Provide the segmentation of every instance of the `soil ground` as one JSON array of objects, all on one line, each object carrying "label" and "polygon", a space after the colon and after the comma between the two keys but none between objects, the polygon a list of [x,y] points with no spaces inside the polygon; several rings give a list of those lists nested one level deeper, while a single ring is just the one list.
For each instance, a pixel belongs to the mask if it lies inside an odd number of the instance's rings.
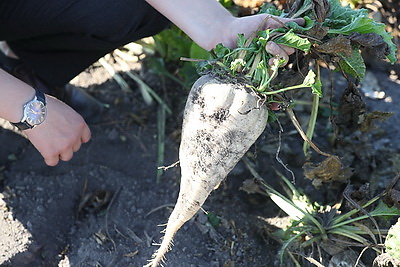
[{"label": "soil ground", "polygon": [[[160,182],[156,183],[157,161],[157,105],[146,106],[138,89],[125,93],[109,76],[102,67],[94,65],[75,81],[74,86],[81,86],[110,106],[101,122],[91,126],[92,140],[83,146],[71,161],[52,167],[46,166],[38,152],[24,137],[11,130],[5,121],[0,131],[0,266],[143,266],[157,247],[152,242],[158,242],[163,228],[159,225],[165,223],[176,200],[179,188],[179,165],[166,170],[161,177]],[[248,194],[240,189],[244,181],[253,177],[241,161],[225,181],[209,198],[203,208],[220,219],[220,223],[214,227],[203,211],[183,227],[176,236],[173,249],[167,256],[167,266],[216,266],[278,266],[276,255],[281,245],[267,234],[268,230],[285,223],[287,219],[268,198],[260,194]],[[382,99],[365,98],[368,109],[394,112],[393,116],[368,134],[356,134],[333,145],[329,138],[329,118],[318,120],[316,142],[323,150],[338,153],[354,171],[350,183],[361,185],[369,183],[373,194],[380,193],[399,170],[400,132],[400,116],[397,105],[400,100],[400,79],[390,79],[386,71],[370,70],[371,79],[385,95]],[[305,159],[301,152],[302,141],[282,112],[280,121],[284,128],[279,156],[296,175],[296,184],[314,199],[326,203],[340,199],[343,186],[327,186],[317,190],[311,185],[311,181],[303,178],[302,169]],[[168,117],[166,127],[164,167],[177,162],[178,155],[180,122],[187,91],[166,86],[153,76],[144,78],[161,95],[167,90],[174,115]],[[272,168],[276,168],[287,174],[275,157],[278,145],[277,124],[269,125],[247,156],[255,163],[255,167],[262,177],[275,186],[280,183]],[[310,112],[308,106],[298,106],[299,121]],[[371,263],[371,258],[362,259],[368,267]]]}]

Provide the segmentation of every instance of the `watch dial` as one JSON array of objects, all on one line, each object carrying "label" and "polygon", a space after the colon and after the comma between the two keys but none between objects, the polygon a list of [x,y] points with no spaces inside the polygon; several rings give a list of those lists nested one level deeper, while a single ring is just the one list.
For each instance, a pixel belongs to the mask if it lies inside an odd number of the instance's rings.
[{"label": "watch dial", "polygon": [[25,110],[26,112],[26,121],[31,125],[37,125],[43,122],[46,116],[46,108],[44,104],[40,101],[32,101],[27,105]]}]

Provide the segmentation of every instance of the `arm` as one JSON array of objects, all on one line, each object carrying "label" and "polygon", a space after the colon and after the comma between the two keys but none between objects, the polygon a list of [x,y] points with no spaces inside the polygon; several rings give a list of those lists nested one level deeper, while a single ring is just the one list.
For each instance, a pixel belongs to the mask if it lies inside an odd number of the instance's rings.
[{"label": "arm", "polygon": [[[241,33],[248,37],[261,26],[261,29],[273,28],[277,28],[283,25],[274,19],[265,19],[272,15],[262,14],[239,18],[233,16],[221,5],[215,0],[145,0],[151,5],[186,33],[192,40],[205,49],[210,50],[214,48],[219,43],[231,48],[236,47],[237,35]],[[294,21],[300,24],[304,24],[304,19],[292,19],[278,18],[283,23]]]},{"label": "arm", "polygon": [[[71,159],[73,154],[80,148],[81,144],[89,141],[90,137],[90,131],[83,118],[67,105],[51,96],[46,95],[47,109],[48,110],[46,120],[41,124],[31,129],[23,131],[31,142],[42,155],[47,165],[52,166],[56,165],[61,160],[67,161]],[[35,93],[34,89],[0,69],[0,117],[11,122],[17,122],[21,120],[23,111],[24,104],[31,100]]]},{"label": "arm", "polygon": [[22,108],[25,103],[29,101],[33,97],[35,93],[33,88],[13,77],[1,69],[0,70],[0,98],[1,102],[0,107],[0,117],[6,120],[10,121],[15,122],[19,121],[22,117]]}]

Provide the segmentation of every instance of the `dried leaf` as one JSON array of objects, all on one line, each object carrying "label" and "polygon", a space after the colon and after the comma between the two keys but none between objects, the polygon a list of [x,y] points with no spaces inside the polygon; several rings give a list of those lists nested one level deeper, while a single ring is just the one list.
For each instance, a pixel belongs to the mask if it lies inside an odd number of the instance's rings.
[{"label": "dried leaf", "polygon": [[112,194],[108,191],[104,190],[97,190],[97,191],[84,194],[81,199],[78,208],[78,213],[79,215],[83,215],[85,213],[91,212],[95,212],[95,213],[105,209],[108,205],[111,199]]},{"label": "dried leaf", "polygon": [[375,33],[369,33],[363,34],[355,32],[351,34],[348,37],[352,42],[357,44],[367,49],[367,53],[370,55],[379,59],[384,59],[390,54],[390,50],[388,45],[385,41],[382,36]]},{"label": "dried leaf", "polygon": [[313,0],[312,3],[313,13],[314,11],[315,16],[315,20],[318,22],[324,22],[330,10],[330,5],[328,1],[326,0]]},{"label": "dried leaf", "polygon": [[327,34],[329,29],[328,27],[322,26],[322,24],[314,24],[308,32],[308,35],[312,36],[314,38],[319,39],[317,40],[322,40]]},{"label": "dried leaf", "polygon": [[289,11],[287,17],[293,17],[294,14],[298,11],[299,11],[302,6],[303,6],[304,0],[295,0],[291,6]]},{"label": "dried leaf", "polygon": [[374,112],[365,113],[361,115],[360,114],[359,121],[360,126],[359,129],[363,132],[367,132],[375,128],[375,123],[377,120],[381,122],[385,121],[395,113],[391,112],[374,111],[372,111]]},{"label": "dried leaf", "polygon": [[347,182],[350,177],[351,177],[352,173],[352,168],[344,168],[339,158],[335,156],[330,156],[320,163],[315,164],[315,163],[308,162],[303,165],[304,174],[308,179],[312,180],[313,185],[318,188],[324,183],[336,181],[337,182]]},{"label": "dried leaf", "polygon": [[336,55],[339,54],[343,54],[349,57],[351,56],[352,52],[352,48],[351,43],[349,39],[341,35],[337,36],[337,37],[330,39],[324,43],[323,43],[317,47],[316,48],[317,51],[321,53]]},{"label": "dried leaf", "polygon": [[385,200],[385,204],[389,205],[387,206],[391,206],[395,205],[398,208],[400,209],[400,191],[395,189],[391,189],[385,197],[384,202]]},{"label": "dried leaf", "polygon": [[359,118],[365,111],[366,105],[361,95],[361,94],[357,88],[354,83],[349,83],[348,86],[343,93],[341,98],[339,107],[338,112],[339,110],[339,115],[335,119],[336,124],[343,133],[344,135],[348,132],[352,132],[357,129],[358,129],[359,125]]},{"label": "dried leaf", "polygon": [[248,179],[244,181],[242,187],[240,187],[240,190],[242,190],[249,194],[254,194],[259,193],[257,194],[267,195],[265,191],[261,189],[259,184],[254,181],[256,180],[252,179]]}]

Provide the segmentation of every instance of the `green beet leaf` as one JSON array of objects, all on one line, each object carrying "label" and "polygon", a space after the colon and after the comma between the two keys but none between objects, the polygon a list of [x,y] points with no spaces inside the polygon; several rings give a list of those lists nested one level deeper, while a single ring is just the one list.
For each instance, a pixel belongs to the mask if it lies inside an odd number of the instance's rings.
[{"label": "green beet leaf", "polygon": [[365,77],[366,67],[360,51],[358,47],[353,47],[351,56],[347,57],[343,55],[342,59],[339,62],[339,64],[344,71],[349,74],[355,78],[361,80]]},{"label": "green beet leaf", "polygon": [[274,6],[273,5],[264,3],[260,8],[259,13],[265,13],[276,16],[280,16],[284,15],[283,11],[278,9]]},{"label": "green beet leaf", "polygon": [[300,37],[293,32],[293,30],[290,30],[282,36],[274,40],[274,42],[280,44],[284,45],[301,50],[305,52],[309,51],[311,47],[311,44],[309,40],[305,38]]},{"label": "green beet leaf", "polygon": [[212,58],[210,52],[202,48],[194,42],[192,42],[190,49],[190,57],[196,59],[210,59]]},{"label": "green beet leaf", "polygon": [[295,22],[292,21],[287,23],[286,26],[295,31],[298,32],[304,33],[311,29],[315,24],[315,22],[308,16],[304,16],[303,18],[305,21],[305,25],[303,26],[301,26]]},{"label": "green beet leaf", "polygon": [[240,47],[245,47],[246,41],[246,39],[243,34],[238,34],[237,45],[237,47],[242,48]]},{"label": "green beet leaf", "polygon": [[318,77],[315,82],[311,87],[312,90],[312,94],[318,95],[321,99],[323,95],[322,92],[322,83],[319,77]]},{"label": "green beet leaf", "polygon": [[231,52],[231,50],[230,49],[226,47],[221,44],[217,44],[217,46],[215,47],[213,51],[217,58],[222,58]]},{"label": "green beet leaf", "polygon": [[387,57],[392,64],[396,62],[396,56],[397,46],[392,42],[393,37],[390,33],[386,32],[384,23],[379,23],[372,19],[368,17],[368,11],[365,9],[361,9],[355,10],[349,6],[342,6],[339,0],[330,0],[331,10],[331,14],[329,18],[324,22],[323,26],[329,27],[328,34],[339,34],[348,35],[353,32],[364,33],[375,33],[382,36],[384,40],[388,45],[390,49],[390,53]]}]

